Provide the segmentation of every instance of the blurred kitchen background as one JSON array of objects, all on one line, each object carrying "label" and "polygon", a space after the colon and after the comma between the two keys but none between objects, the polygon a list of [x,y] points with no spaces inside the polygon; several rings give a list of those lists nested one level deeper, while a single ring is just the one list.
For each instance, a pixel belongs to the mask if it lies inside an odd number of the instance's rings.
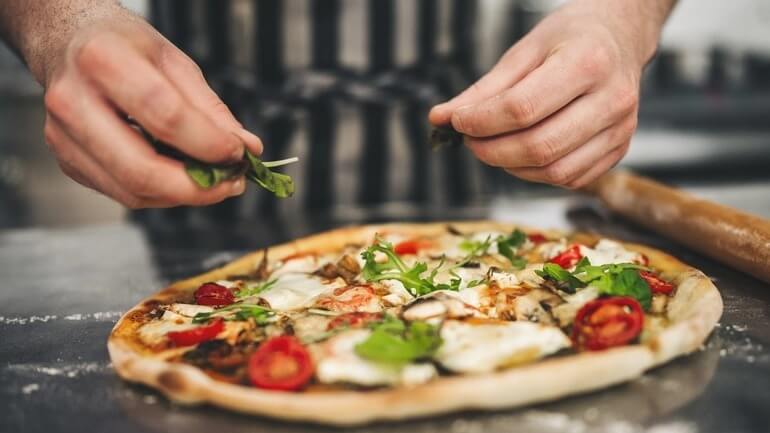
[{"label": "blurred kitchen background", "polygon": [[[382,218],[417,219],[424,215],[476,216],[491,202],[570,194],[560,189],[524,183],[480,164],[463,147],[432,152],[427,146],[429,107],[461,90],[492,65],[501,53],[561,1],[528,0],[133,0],[124,4],[144,15],[202,66],[208,79],[244,124],[264,138],[267,160],[298,155],[302,161],[286,170],[297,179],[297,196],[281,203],[253,187],[241,198],[206,209],[150,210],[129,214],[118,205],[64,177],[43,141],[42,91],[11,53],[0,46],[0,228],[31,226],[67,226],[110,222],[128,218],[168,227],[286,217],[297,213],[352,221]],[[643,86],[639,129],[623,165],[666,182],[688,187],[708,197],[764,215],[770,214],[770,3],[766,0],[681,0],[666,27],[658,55],[648,67]]]}]

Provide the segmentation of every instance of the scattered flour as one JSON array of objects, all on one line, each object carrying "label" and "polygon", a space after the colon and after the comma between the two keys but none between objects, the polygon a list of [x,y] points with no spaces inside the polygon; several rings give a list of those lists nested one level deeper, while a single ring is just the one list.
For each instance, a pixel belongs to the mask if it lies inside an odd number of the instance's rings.
[{"label": "scattered flour", "polygon": [[40,387],[37,383],[34,383],[23,386],[21,390],[23,394],[28,395],[40,389]]},{"label": "scattered flour", "polygon": [[112,321],[117,319],[122,316],[123,313],[119,311],[106,311],[108,312],[85,313],[80,313],[72,314],[62,317],[54,315],[19,317],[12,317],[0,316],[0,325],[24,325],[36,323],[44,323],[57,320],[79,321],[84,320],[107,321]]},{"label": "scattered flour", "polygon": [[5,367],[6,370],[19,374],[35,375],[58,376],[70,378],[75,378],[81,376],[100,372],[108,370],[112,364],[107,364],[91,362],[89,363],[63,364],[57,364],[55,367],[50,364],[12,364]]}]

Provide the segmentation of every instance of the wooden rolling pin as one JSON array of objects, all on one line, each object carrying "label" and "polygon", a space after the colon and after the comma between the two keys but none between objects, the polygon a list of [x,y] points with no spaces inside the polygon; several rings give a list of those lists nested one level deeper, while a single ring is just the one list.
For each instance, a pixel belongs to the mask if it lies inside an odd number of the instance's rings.
[{"label": "wooden rolling pin", "polygon": [[614,171],[607,174],[585,189],[598,197],[607,207],[639,224],[689,247],[718,261],[748,273],[770,283],[770,221],[729,207],[698,198],[686,193],[651,180],[625,171]]}]

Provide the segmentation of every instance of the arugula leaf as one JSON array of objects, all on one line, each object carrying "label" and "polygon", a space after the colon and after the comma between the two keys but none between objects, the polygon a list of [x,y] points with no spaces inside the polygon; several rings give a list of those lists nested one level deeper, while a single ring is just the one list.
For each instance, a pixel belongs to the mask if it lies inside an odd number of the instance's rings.
[{"label": "arugula leaf", "polygon": [[[441,264],[426,278],[421,275],[428,270],[427,264],[420,262],[415,263],[410,269],[395,252],[391,243],[383,242],[378,238],[375,244],[363,251],[361,255],[365,262],[361,275],[368,281],[375,282],[390,279],[400,281],[413,296],[421,296],[437,290],[456,290],[460,287],[458,282],[455,289],[452,285],[434,283],[434,278]],[[375,258],[376,251],[387,255],[387,260],[381,263],[377,262]]]},{"label": "arugula leaf", "polygon": [[192,318],[192,323],[204,323],[213,318],[220,317],[228,321],[243,321],[253,317],[258,325],[265,325],[270,323],[270,319],[274,316],[274,312],[262,306],[254,304],[233,304],[226,307],[221,308],[209,313],[198,313]]},{"label": "arugula leaf", "polygon": [[[271,192],[279,198],[286,198],[293,195],[295,188],[294,183],[291,177],[284,174],[271,171],[267,164],[273,167],[277,166],[277,162],[269,163],[264,163],[256,156],[247,150],[246,157],[251,167],[246,173],[246,177]],[[281,161],[287,164],[296,161],[296,158]]]},{"label": "arugula leaf", "polygon": [[538,275],[545,279],[559,283],[561,288],[570,289],[565,291],[572,293],[577,289],[590,285],[596,288],[601,295],[616,296],[629,296],[638,300],[646,311],[651,307],[651,291],[647,283],[641,277],[637,271],[647,269],[642,266],[630,263],[614,264],[608,264],[594,267],[587,258],[583,257],[577,265],[574,271],[570,272],[553,263],[545,263],[542,271],[535,271]]},{"label": "arugula leaf", "polygon": [[527,263],[526,259],[516,254],[518,249],[527,239],[527,234],[517,228],[509,237],[500,237],[496,240],[498,249],[498,252],[509,260],[514,268],[519,269],[523,269]]},{"label": "arugula leaf", "polygon": [[376,362],[400,365],[417,360],[431,357],[442,344],[442,340],[437,327],[427,323],[416,321],[408,324],[391,316],[386,316],[384,321],[374,325],[371,335],[364,341],[355,346],[355,351],[359,356]]},{"label": "arugula leaf", "polygon": [[451,125],[443,125],[432,128],[430,140],[430,146],[434,151],[446,146],[456,147],[462,144],[464,137],[461,133],[457,132]]},{"label": "arugula leaf", "polygon": [[185,158],[185,168],[189,176],[200,186],[204,188],[211,188],[226,180],[240,176],[246,173],[248,165],[244,162],[227,165],[208,164],[189,158]]},{"label": "arugula leaf", "polygon": [[249,285],[244,288],[236,293],[236,298],[243,298],[256,295],[272,288],[277,282],[277,278],[253,285]]}]

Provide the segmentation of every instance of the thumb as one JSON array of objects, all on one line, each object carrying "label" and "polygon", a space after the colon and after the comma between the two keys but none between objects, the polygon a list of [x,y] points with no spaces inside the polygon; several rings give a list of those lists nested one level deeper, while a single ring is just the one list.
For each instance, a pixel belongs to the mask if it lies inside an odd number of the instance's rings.
[{"label": "thumb", "polygon": [[543,60],[539,51],[527,52],[526,46],[518,44],[508,50],[491,70],[464,91],[447,102],[434,106],[429,113],[429,122],[434,125],[446,125],[451,123],[451,118],[455,111],[462,107],[475,105],[501,93],[522,79],[530,72]]}]

